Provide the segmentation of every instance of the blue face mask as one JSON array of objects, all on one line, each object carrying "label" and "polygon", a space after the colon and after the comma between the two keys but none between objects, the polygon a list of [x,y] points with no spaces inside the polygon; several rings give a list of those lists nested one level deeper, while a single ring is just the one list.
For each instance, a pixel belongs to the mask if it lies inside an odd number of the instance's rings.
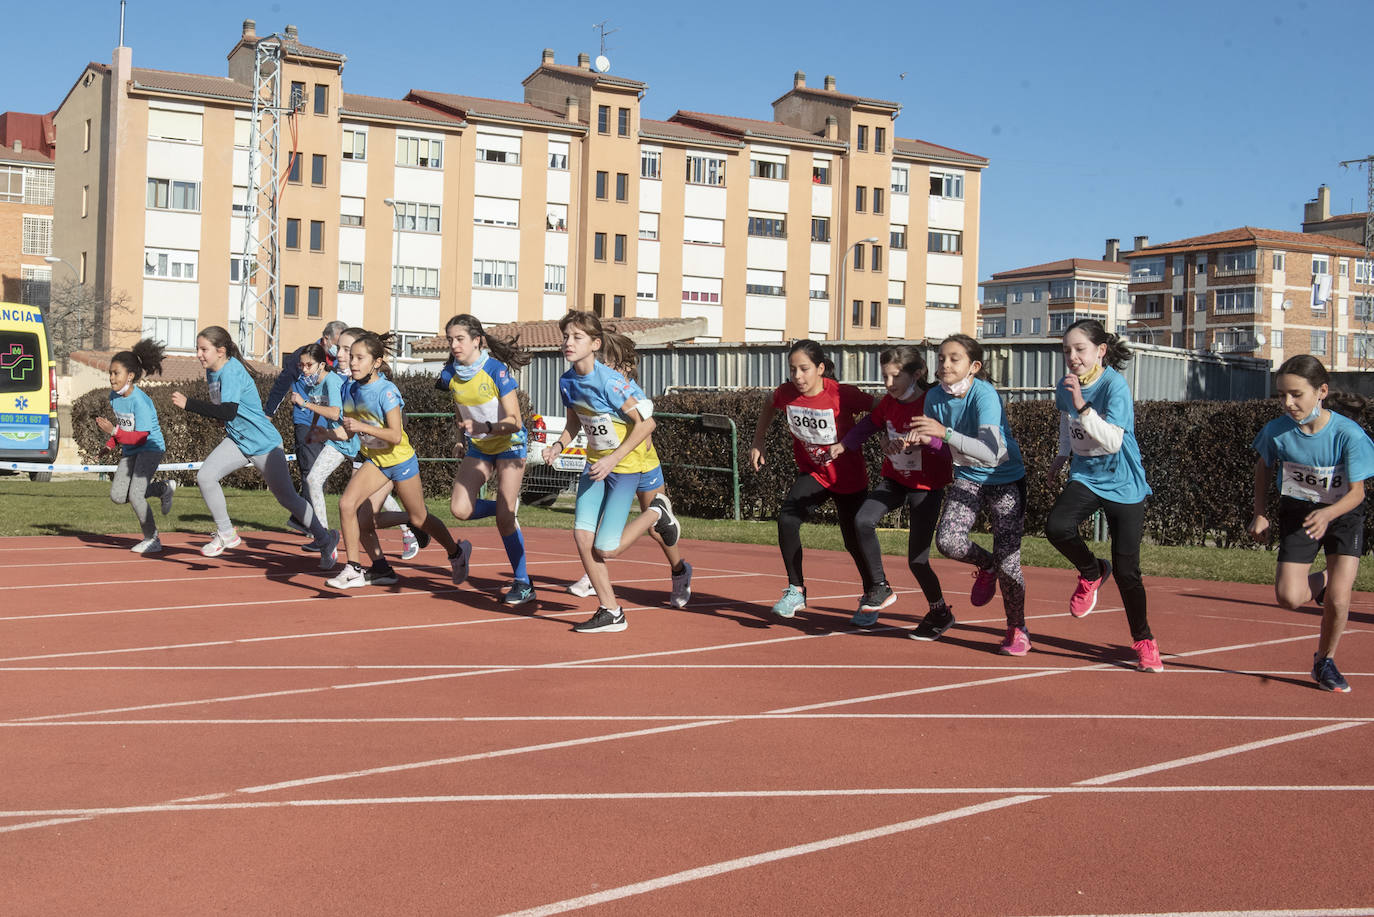
[{"label": "blue face mask", "polygon": [[1299,421],[1300,424],[1305,425],[1313,423],[1320,417],[1322,409],[1322,405],[1321,401],[1318,401],[1313,410],[1308,416]]},{"label": "blue face mask", "polygon": [[338,352],[338,348],[337,344],[331,344],[328,349],[328,353],[331,358],[337,357]]}]

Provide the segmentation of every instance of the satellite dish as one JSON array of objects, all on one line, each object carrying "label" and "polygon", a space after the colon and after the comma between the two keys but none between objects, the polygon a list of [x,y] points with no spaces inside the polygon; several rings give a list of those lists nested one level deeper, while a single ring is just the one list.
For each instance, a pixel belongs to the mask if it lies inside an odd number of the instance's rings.
[{"label": "satellite dish", "polygon": [[1293,303],[1291,299],[1284,299],[1281,305],[1281,310],[1286,311],[1291,310]]},{"label": "satellite dish", "polygon": [[598,55],[593,62],[596,70],[603,73],[608,72],[610,67],[610,63],[609,58],[604,55]]},{"label": "satellite dish", "polygon": [[1266,338],[1264,334],[1258,332],[1254,334],[1254,339],[1257,345],[1263,346],[1266,342]]}]

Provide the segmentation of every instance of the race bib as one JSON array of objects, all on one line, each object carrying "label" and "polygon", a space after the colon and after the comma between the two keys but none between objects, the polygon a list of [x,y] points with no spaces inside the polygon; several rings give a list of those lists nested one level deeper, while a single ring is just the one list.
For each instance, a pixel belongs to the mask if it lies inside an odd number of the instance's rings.
[{"label": "race bib", "polygon": [[1085,457],[1094,457],[1111,454],[1088,434],[1077,417],[1070,417],[1069,424],[1069,441],[1072,452],[1077,455]]},{"label": "race bib", "polygon": [[[913,472],[921,470],[923,448],[915,444],[903,444],[902,450],[889,452],[886,457],[894,469],[903,472]],[[897,431],[889,421],[887,427],[887,435],[890,442],[897,443],[903,439],[903,435]]]},{"label": "race bib", "polygon": [[209,399],[212,404],[221,404],[221,387],[219,379],[208,383],[209,395]]},{"label": "race bib", "polygon": [[803,443],[815,445],[830,445],[837,442],[836,431],[837,427],[834,409],[820,409],[788,405],[787,412],[789,427],[793,436]]},{"label": "race bib", "polygon": [[603,453],[613,451],[622,443],[613,415],[606,412],[588,417],[581,417],[582,426],[587,438],[587,448],[592,451]]},{"label": "race bib", "polygon": [[362,447],[369,450],[381,452],[390,448],[393,445],[384,440],[372,435],[361,434],[359,440]]},{"label": "race bib", "polygon": [[1337,502],[1350,490],[1344,465],[1317,467],[1285,461],[1282,468],[1283,479],[1280,491],[1282,495],[1315,503],[1330,504]]},{"label": "race bib", "polygon": [[132,432],[135,428],[135,419],[133,413],[115,412],[116,424],[117,428],[126,432]]}]

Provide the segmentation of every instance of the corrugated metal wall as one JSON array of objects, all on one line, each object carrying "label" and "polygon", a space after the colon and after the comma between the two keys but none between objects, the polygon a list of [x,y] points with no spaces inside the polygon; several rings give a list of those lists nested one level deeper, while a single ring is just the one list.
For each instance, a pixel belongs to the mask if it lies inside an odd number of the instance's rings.
[{"label": "corrugated metal wall", "polygon": [[[1249,400],[1270,397],[1269,361],[1237,356],[1205,353],[1145,344],[1131,344],[1135,356],[1124,370],[1137,400]],[[786,357],[789,343],[754,344],[683,344],[639,350],[639,380],[649,397],[656,397],[671,388],[772,388],[787,379]],[[995,340],[983,342],[987,365],[999,389],[1008,400],[1048,399],[1065,370],[1060,342]],[[568,366],[558,351],[542,351],[521,374],[521,383],[539,413],[562,414],[556,382]],[[827,353],[837,363],[837,375],[845,382],[880,384],[879,353],[888,343],[823,343]],[[937,344],[924,344],[927,362],[933,366]]]}]

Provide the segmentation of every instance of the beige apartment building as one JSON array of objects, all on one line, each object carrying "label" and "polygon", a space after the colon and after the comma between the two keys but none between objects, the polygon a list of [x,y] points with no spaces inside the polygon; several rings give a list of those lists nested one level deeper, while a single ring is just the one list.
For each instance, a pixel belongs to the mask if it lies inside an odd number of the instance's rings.
[{"label": "beige apartment building", "polygon": [[46,259],[52,256],[54,185],[53,121],[50,115],[7,112],[0,114],[0,301],[47,307],[49,300],[53,266]]},{"label": "beige apartment building", "polygon": [[1108,329],[1124,334],[1130,329],[1129,268],[1121,258],[1119,239],[1108,239],[1103,260],[1072,258],[994,273],[990,280],[980,283],[983,290],[979,335],[992,338],[1057,338],[1074,322],[1084,319],[1096,319]]},{"label": "beige apartment building", "polygon": [[[279,344],[286,350],[315,337],[328,320],[399,330],[408,343],[434,334],[450,314],[469,311],[490,323],[556,318],[569,308],[590,308],[607,317],[705,319],[705,340],[744,341],[812,337],[862,339],[938,337],[975,326],[981,172],[987,159],[928,142],[896,137],[897,103],[841,93],[831,76],[817,89],[796,72],[791,89],[774,101],[771,121],[679,110],[664,122],[641,117],[646,83],[594,70],[584,54],[575,66],[558,64],[548,49],[524,81],[521,101],[491,100],[437,90],[413,90],[400,100],[344,92],[344,54],[309,47],[289,25],[281,37],[283,94],[302,103],[281,132],[282,184],[278,199],[281,291]],[[244,277],[262,283],[246,250],[254,52],[262,39],[246,20],[223,77],[135,68],[131,48],[116,48],[110,65],[89,64],[58,109],[54,249],[103,292],[126,292],[132,312],[102,317],[110,344],[152,333],[175,351],[193,350],[196,329],[213,323],[239,329]],[[245,349],[264,353],[260,334]]]}]

